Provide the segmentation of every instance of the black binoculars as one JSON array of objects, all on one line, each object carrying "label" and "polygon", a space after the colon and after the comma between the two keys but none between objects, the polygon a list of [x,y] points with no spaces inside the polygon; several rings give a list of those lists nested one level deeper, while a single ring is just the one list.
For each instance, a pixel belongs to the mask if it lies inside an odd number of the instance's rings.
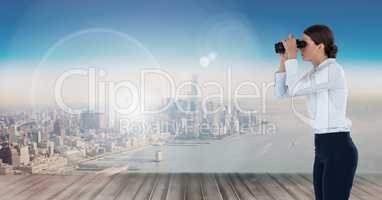
[{"label": "black binoculars", "polygon": [[[281,54],[285,53],[285,49],[282,42],[279,42],[275,44],[275,52],[277,53],[281,53]],[[296,39],[297,48],[301,48],[299,49],[306,47],[307,43],[305,41]]]}]

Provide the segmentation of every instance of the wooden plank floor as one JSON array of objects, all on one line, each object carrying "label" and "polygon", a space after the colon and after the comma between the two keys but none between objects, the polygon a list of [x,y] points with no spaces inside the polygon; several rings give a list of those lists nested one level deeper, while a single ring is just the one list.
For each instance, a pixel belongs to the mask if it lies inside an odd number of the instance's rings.
[{"label": "wooden plank floor", "polygon": [[[30,175],[24,176],[20,175],[4,176],[0,176],[0,200],[33,200],[52,199],[56,200],[87,199],[105,200],[110,199],[136,199],[169,200],[188,199],[219,200],[232,199],[236,200],[243,199],[268,200],[275,200],[314,199],[312,183],[312,178],[310,174],[238,174],[234,173],[226,174],[162,174],[122,173],[111,175],[99,174],[96,173],[88,175],[74,175],[70,176],[56,175]],[[351,200],[373,200],[382,199],[382,175],[364,174],[366,175],[358,175],[355,180],[351,196]]]}]

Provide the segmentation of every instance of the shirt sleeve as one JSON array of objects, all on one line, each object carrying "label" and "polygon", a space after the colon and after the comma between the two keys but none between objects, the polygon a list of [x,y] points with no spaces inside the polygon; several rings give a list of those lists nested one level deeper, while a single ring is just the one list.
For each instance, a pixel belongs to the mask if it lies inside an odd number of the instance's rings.
[{"label": "shirt sleeve", "polygon": [[296,59],[290,59],[285,62],[286,71],[285,76],[286,93],[290,96],[302,96],[320,92],[325,90],[338,88],[339,79],[340,81],[343,77],[343,73],[340,73],[339,68],[334,66],[327,66],[323,69],[318,72],[315,77],[311,77],[305,74],[305,75],[298,74],[298,63]]},{"label": "shirt sleeve", "polygon": [[284,72],[276,72],[275,75],[275,88],[274,92],[275,91],[274,95],[275,99],[283,99],[288,97],[289,96],[287,92],[286,79],[286,73]]}]

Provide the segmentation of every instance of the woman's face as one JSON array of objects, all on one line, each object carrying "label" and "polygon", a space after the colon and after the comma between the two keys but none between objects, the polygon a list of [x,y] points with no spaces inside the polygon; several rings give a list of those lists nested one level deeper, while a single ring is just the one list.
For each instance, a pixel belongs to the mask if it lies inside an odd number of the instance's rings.
[{"label": "woman's face", "polygon": [[303,35],[302,40],[303,40],[307,43],[306,47],[301,49],[301,51],[302,59],[305,61],[309,61],[316,60],[314,59],[318,57],[317,56],[321,54],[322,49],[321,49],[323,45],[316,45],[314,42],[308,35],[304,34]]}]

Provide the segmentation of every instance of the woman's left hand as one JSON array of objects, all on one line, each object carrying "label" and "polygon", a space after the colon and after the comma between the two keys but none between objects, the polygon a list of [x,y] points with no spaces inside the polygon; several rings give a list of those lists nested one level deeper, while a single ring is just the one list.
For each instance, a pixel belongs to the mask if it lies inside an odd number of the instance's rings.
[{"label": "woman's left hand", "polygon": [[296,38],[294,38],[290,33],[287,40],[283,40],[282,42],[285,49],[285,52],[287,59],[295,59],[297,58],[297,54],[298,50],[296,42]]}]

